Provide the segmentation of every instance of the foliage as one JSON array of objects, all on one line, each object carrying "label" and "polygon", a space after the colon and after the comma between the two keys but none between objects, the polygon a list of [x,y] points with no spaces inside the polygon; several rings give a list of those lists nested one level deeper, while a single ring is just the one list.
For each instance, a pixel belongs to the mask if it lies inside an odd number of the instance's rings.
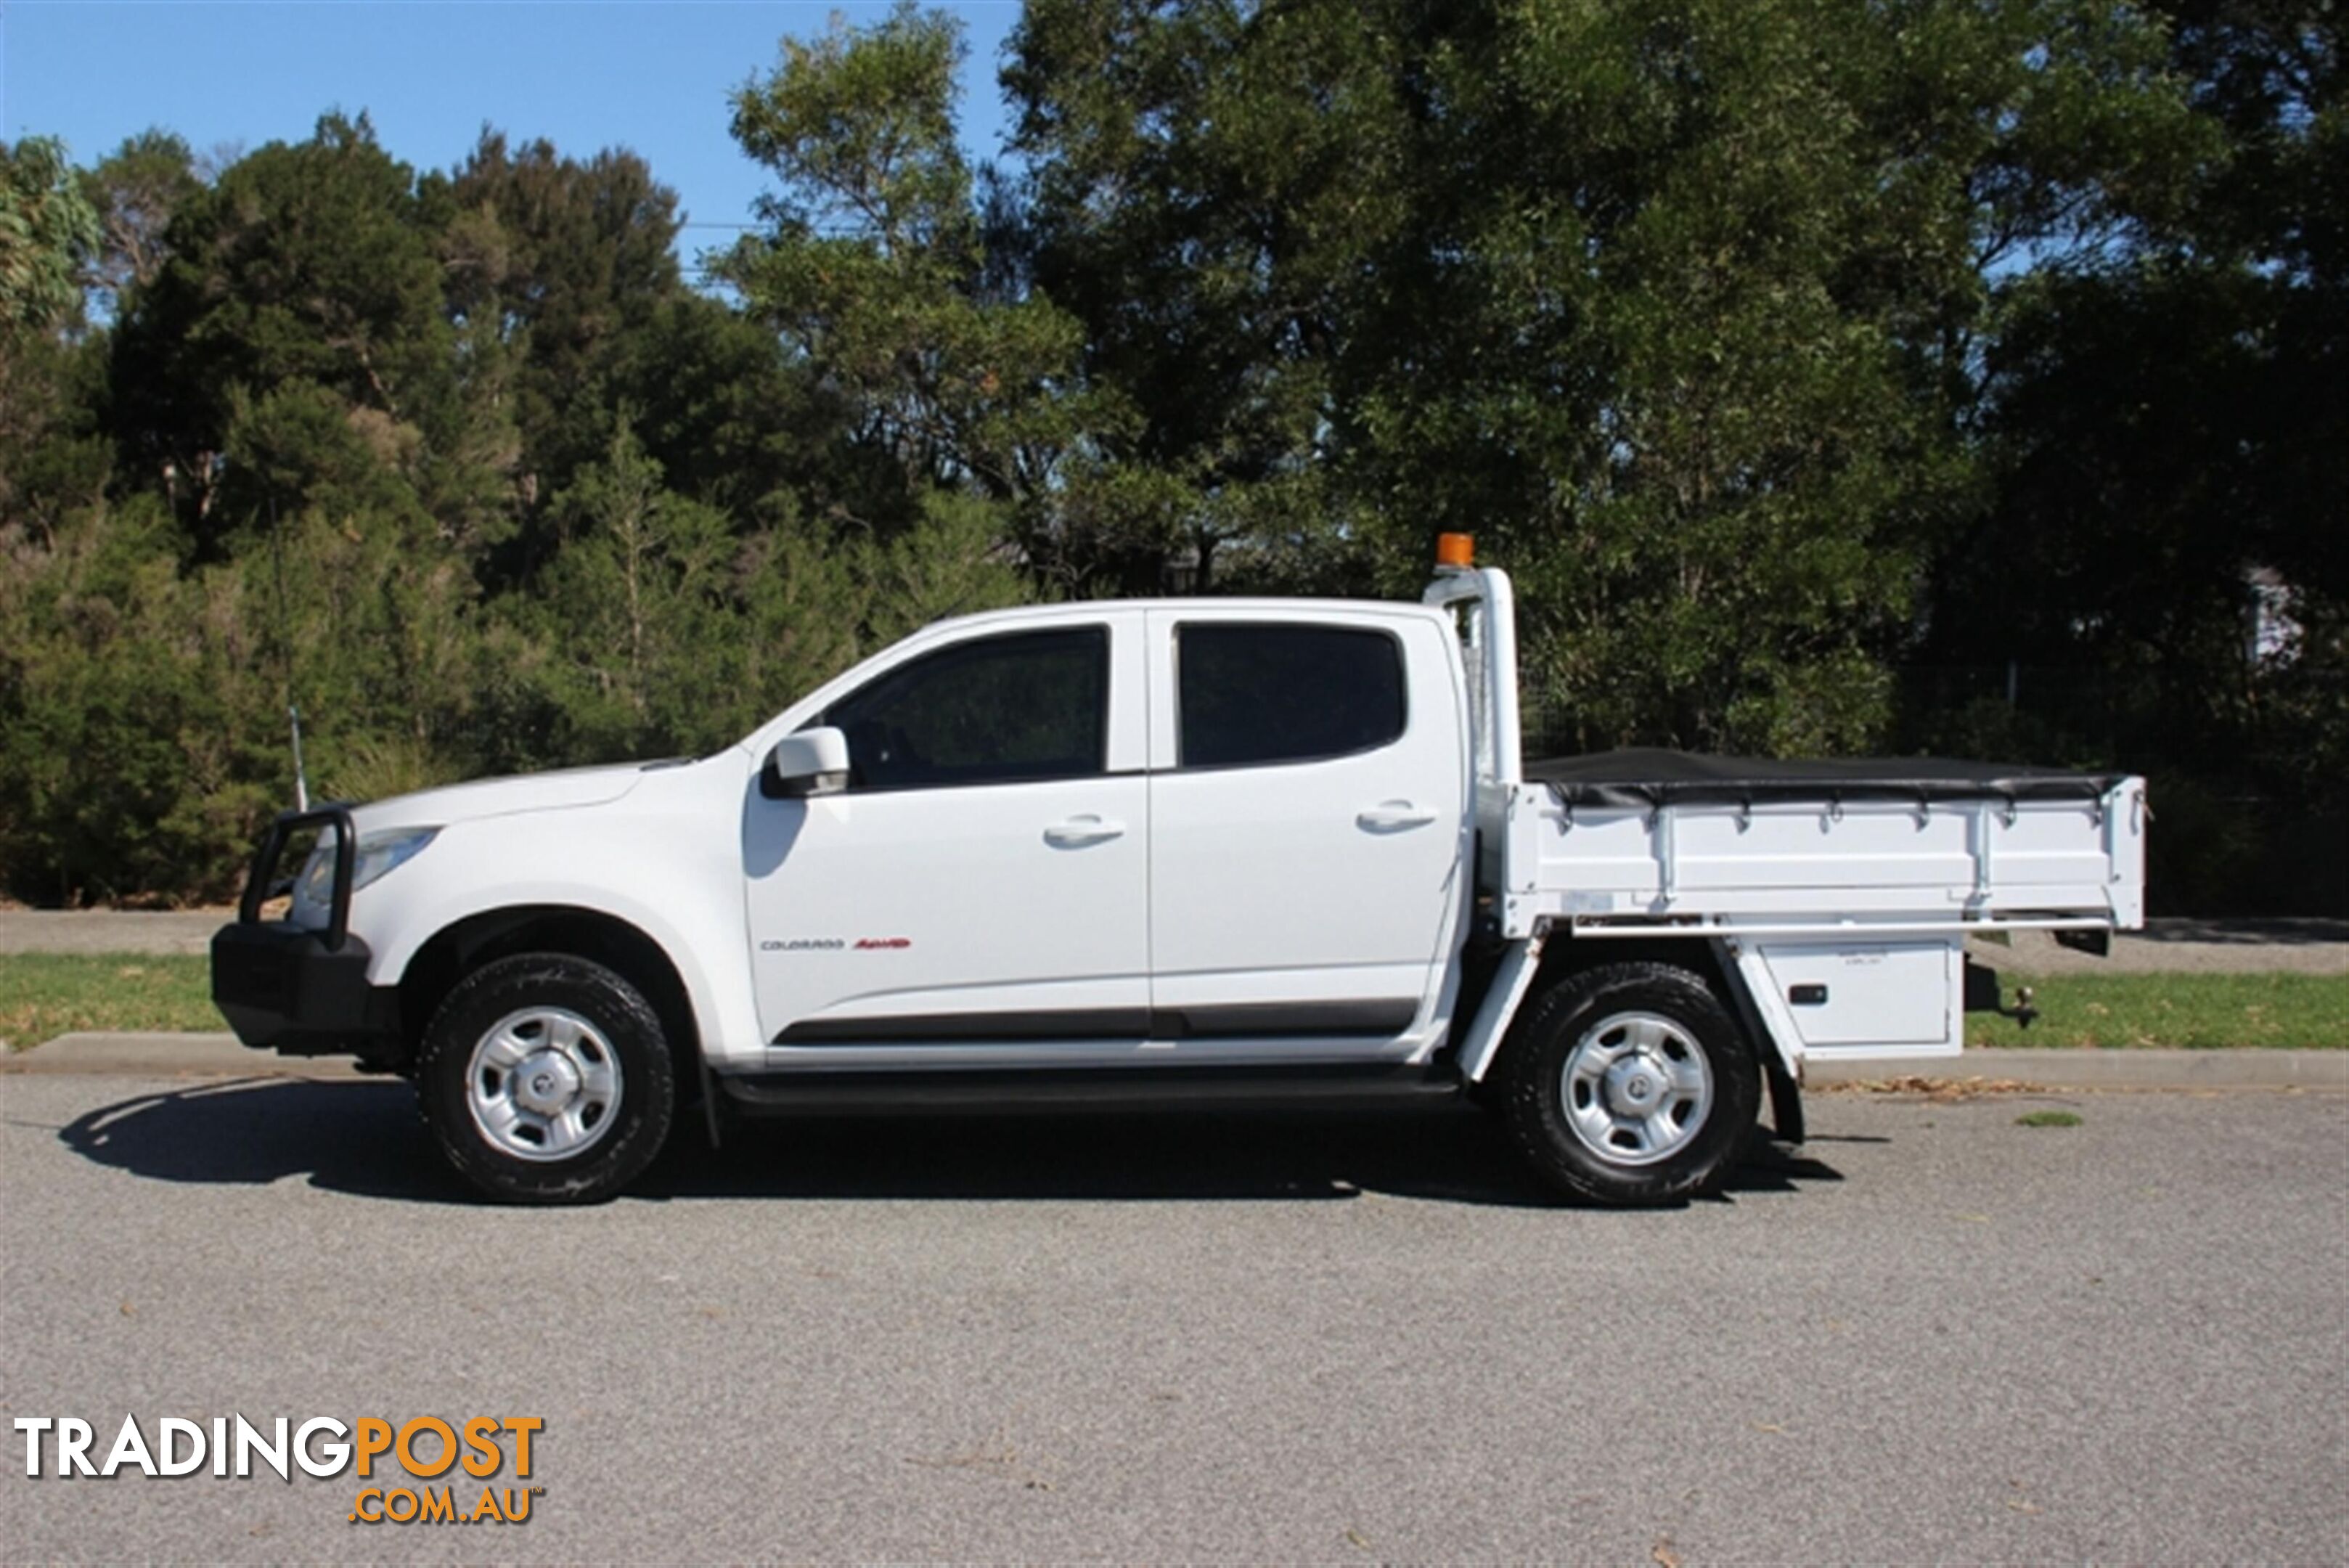
[{"label": "foliage", "polygon": [[1030,591],[1000,545],[998,513],[972,496],[894,484],[899,524],[878,534],[844,501],[874,487],[843,400],[749,318],[680,284],[672,197],[631,154],[608,151],[583,163],[490,133],[462,167],[420,179],[380,149],[367,121],[328,115],[307,141],[263,147],[201,184],[176,140],[150,133],[90,171],[110,236],[88,281],[113,306],[108,328],[21,333],[0,377],[0,877],[13,894],[56,903],[224,897],[261,819],[291,794],[285,707],[302,706],[312,780],[320,794],[368,798],[480,772],[721,747],[861,652],[936,614],[1017,601]]},{"label": "foliage", "polygon": [[1437,528],[1467,528],[1519,582],[1531,742],[1547,750],[1653,742],[1779,753],[1937,747],[2153,774],[2157,898],[2338,908],[2340,877],[2299,849],[2349,840],[2349,309],[2342,216],[2348,151],[2332,11],[2291,0],[2000,0],[1853,7],[1825,1],[1030,0],[1001,68],[1018,161],[974,166],[958,140],[959,24],[916,5],[793,39],[729,100],[733,136],[774,178],[754,231],[685,280],[676,196],[626,149],[579,156],[490,130],[456,168],[418,172],[386,151],[363,114],[208,169],[159,128],[78,172],[38,139],[0,155],[0,887],[42,902],[221,896],[262,815],[290,794],[285,708],[300,702],[322,792],[376,795],[465,774],[725,745],[832,670],[936,616],[1049,595],[1234,591],[1410,593]]},{"label": "foliage", "polygon": [[1005,286],[954,130],[954,72],[962,57],[959,24],[942,12],[921,13],[908,2],[871,29],[834,26],[813,43],[787,38],[777,70],[735,93],[733,132],[747,152],[776,172],[783,188],[761,207],[767,226],[719,260],[717,273],[741,292],[748,314],[778,332],[792,360],[841,392],[851,417],[847,442],[873,475],[855,515],[885,538],[912,524],[926,495],[953,490],[994,505],[1040,578],[1070,577],[1058,541],[1071,456],[1100,408],[1071,381],[1080,344],[1078,324],[1041,294]]},{"label": "foliage", "polygon": [[[1312,558],[1330,582],[1406,586],[1434,528],[1480,531],[1524,584],[1530,670],[1562,741],[1578,749],[1642,741],[1775,752],[1857,749],[1883,735],[1889,665],[1909,631],[1926,546],[1961,523],[1976,495],[1961,430],[1968,343],[1987,312],[1984,270],[2019,245],[2079,243],[2120,221],[2103,177],[2164,178],[2187,143],[2183,101],[2155,72],[2158,38],[2130,14],[2081,6],[1867,11],[1794,1],[1553,7],[1146,5],[1121,0],[1036,0],[1009,72],[1035,174],[1040,278],[1084,316],[1095,369],[1145,410],[1143,461],[1186,480],[1196,557]],[[1286,549],[1300,510],[1329,519],[1319,548]]]},{"label": "foliage", "polygon": [[[1945,541],[1933,567],[1930,628],[1920,659],[1949,666],[2016,664],[2059,670],[2095,700],[2040,706],[2038,746],[2051,760],[2116,760],[2152,774],[2162,824],[2152,838],[2157,886],[2187,909],[2338,909],[2349,824],[2349,247],[2344,243],[2342,192],[2349,191],[2349,124],[2336,32],[2325,10],[2263,0],[2178,0],[2161,5],[2171,67],[2189,103],[2202,155],[2122,249],[2004,281],[1996,337],[1984,346],[1981,462],[1990,491],[1980,524]],[[1926,706],[1904,728],[1920,742],[1946,743],[1948,716]]]},{"label": "foliage", "polygon": [[95,255],[89,258],[84,284],[106,317],[111,319],[127,292],[151,285],[169,255],[166,236],[172,215],[202,190],[193,154],[183,138],[158,127],[126,139],[114,151],[80,177],[81,191],[96,213],[99,230]]},{"label": "foliage", "polygon": [[73,179],[64,146],[52,138],[27,138],[11,148],[0,143],[0,322],[17,328],[41,328],[76,310],[79,304],[76,284],[78,268],[98,246],[98,217]]}]

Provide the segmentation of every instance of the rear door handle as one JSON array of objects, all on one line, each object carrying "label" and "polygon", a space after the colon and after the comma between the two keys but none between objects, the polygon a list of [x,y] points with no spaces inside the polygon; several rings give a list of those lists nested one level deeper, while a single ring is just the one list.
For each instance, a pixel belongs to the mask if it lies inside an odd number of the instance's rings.
[{"label": "rear door handle", "polygon": [[1124,823],[1091,815],[1081,815],[1047,827],[1044,831],[1044,839],[1056,846],[1079,847],[1116,838],[1125,834]]},{"label": "rear door handle", "polygon": [[1407,800],[1389,800],[1357,814],[1358,826],[1371,832],[1394,832],[1428,825],[1437,820],[1434,813],[1419,809]]}]

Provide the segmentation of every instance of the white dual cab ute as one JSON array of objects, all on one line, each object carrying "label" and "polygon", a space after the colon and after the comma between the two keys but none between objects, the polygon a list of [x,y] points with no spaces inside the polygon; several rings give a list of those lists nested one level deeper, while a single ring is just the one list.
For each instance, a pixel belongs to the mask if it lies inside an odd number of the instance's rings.
[{"label": "white dual cab ute", "polygon": [[1469,1096],[1493,1107],[1532,1165],[1565,1193],[1621,1204],[1677,1200],[1718,1180],[1770,1097],[1775,1135],[1798,1141],[1806,1062],[1952,1056],[1969,1004],[1998,1006],[1997,978],[1965,960],[1969,934],[2039,928],[2092,950],[2143,918],[2142,780],[1952,762],[1751,763],[1650,751],[1521,762],[1511,585],[1449,535],[1424,603],[1216,599],[1071,603],[976,615],[931,626],[830,681],[736,745],[709,757],[492,780],[280,817],[259,847],[239,915],[212,942],[215,1001],[247,1044],[298,1055],[345,1052],[415,1081],[425,1117],[460,1172],[496,1199],[592,1201],[625,1189],[680,1125],[834,1108],[1332,1102],[1384,1095]]}]

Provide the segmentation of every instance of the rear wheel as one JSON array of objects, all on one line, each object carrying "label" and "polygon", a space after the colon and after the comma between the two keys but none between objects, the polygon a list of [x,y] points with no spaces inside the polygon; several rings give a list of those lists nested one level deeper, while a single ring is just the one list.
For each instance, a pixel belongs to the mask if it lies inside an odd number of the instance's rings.
[{"label": "rear wheel", "polygon": [[653,1008],[628,980],[605,966],[569,954],[526,954],[497,961],[470,974],[450,992],[427,1029],[418,1062],[417,1083],[425,1115],[453,1166],[481,1190],[501,1200],[527,1203],[586,1203],[609,1199],[643,1171],[666,1140],[674,1113],[675,1075],[666,1037]]},{"label": "rear wheel", "polygon": [[1519,1023],[1501,1066],[1502,1109],[1518,1147],[1548,1181],[1571,1195],[1619,1205],[1675,1201],[1706,1190],[1718,1181],[1756,1119],[1760,1084],[1755,1059],[1734,1019],[1700,976],[1674,965],[1638,961],[1592,969],[1565,980],[1537,999]]}]

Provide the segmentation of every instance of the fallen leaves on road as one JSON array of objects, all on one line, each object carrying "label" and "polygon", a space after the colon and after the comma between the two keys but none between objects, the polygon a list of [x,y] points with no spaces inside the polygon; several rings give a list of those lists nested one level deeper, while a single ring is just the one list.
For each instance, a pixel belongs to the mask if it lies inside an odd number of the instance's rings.
[{"label": "fallen leaves on road", "polygon": [[1974,1077],[1953,1079],[1909,1075],[1878,1079],[1860,1080],[1818,1085],[1810,1089],[1809,1093],[1915,1096],[1935,1104],[1945,1104],[1980,1097],[2044,1092],[2044,1086],[2007,1078]]},{"label": "fallen leaves on road", "polygon": [[1651,1557],[1661,1568],[1682,1568],[1683,1559],[1674,1549],[1670,1536],[1666,1535],[1660,1538],[1651,1547]]}]

